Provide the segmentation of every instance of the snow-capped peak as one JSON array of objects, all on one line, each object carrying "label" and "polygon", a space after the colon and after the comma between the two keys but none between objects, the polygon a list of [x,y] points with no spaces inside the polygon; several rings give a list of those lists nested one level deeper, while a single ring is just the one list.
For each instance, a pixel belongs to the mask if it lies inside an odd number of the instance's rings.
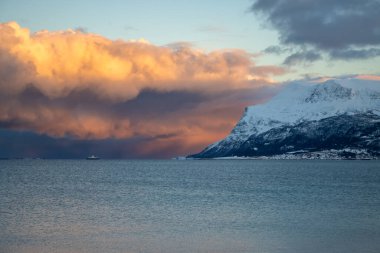
[{"label": "snow-capped peak", "polygon": [[331,101],[345,99],[351,99],[354,95],[354,94],[351,88],[344,87],[333,80],[330,80],[324,83],[315,85],[315,86],[311,91],[311,92],[310,96],[306,97],[305,100],[306,103],[317,103],[323,101]]},{"label": "snow-capped peak", "polygon": [[[262,133],[270,129],[284,125],[293,125],[305,121],[318,120],[343,114],[352,114],[369,112],[380,115],[380,81],[355,79],[354,77],[347,79],[333,79],[320,83],[309,82],[305,81],[301,82],[295,82],[285,85],[282,91],[265,104],[256,105],[247,107],[242,117],[231,133],[226,139],[230,141],[238,141],[243,140],[252,135]],[[218,144],[218,143],[208,146],[210,148]]]}]

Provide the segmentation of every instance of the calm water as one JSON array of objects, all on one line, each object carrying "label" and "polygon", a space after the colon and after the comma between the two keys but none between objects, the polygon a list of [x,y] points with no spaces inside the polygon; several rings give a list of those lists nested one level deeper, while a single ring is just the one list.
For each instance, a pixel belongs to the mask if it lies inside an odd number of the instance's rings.
[{"label": "calm water", "polygon": [[256,252],[267,253],[347,252],[380,253],[380,161],[171,161],[128,161],[106,160],[95,161],[65,160],[12,160],[0,162],[0,252],[64,252],[183,253],[218,253],[231,252],[252,253]]}]

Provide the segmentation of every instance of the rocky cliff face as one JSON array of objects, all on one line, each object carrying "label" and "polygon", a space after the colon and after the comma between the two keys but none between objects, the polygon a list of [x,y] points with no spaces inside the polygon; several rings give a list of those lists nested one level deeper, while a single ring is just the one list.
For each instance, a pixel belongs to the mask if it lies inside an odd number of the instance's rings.
[{"label": "rocky cliff face", "polygon": [[380,158],[380,82],[354,79],[337,79],[318,84],[308,83],[292,83],[288,85],[276,96],[265,104],[248,107],[240,120],[230,134],[224,139],[207,147],[200,153],[189,156],[193,158],[244,157],[281,158],[300,158],[369,159]]}]

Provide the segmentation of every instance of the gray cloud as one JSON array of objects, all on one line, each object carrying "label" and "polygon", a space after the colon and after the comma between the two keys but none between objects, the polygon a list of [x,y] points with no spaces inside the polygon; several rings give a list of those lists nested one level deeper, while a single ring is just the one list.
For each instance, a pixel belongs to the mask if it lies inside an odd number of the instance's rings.
[{"label": "gray cloud", "polygon": [[284,60],[283,64],[288,65],[294,65],[302,63],[309,63],[314,62],[321,59],[322,58],[320,54],[316,53],[313,51],[300,51],[289,56]]},{"label": "gray cloud", "polygon": [[75,28],[75,31],[83,33],[88,33],[88,28],[86,27],[79,26]]},{"label": "gray cloud", "polygon": [[363,49],[357,50],[353,49],[343,50],[333,50],[329,53],[332,58],[346,60],[361,59],[365,59],[380,56],[380,49],[375,48],[371,48],[369,49]]},{"label": "gray cloud", "polygon": [[264,53],[269,54],[274,54],[278,55],[286,53],[290,51],[290,49],[284,47],[278,46],[270,46],[263,50]]},{"label": "gray cloud", "polygon": [[309,0],[298,1],[288,0],[256,0],[252,7],[252,11],[264,14],[272,26],[280,32],[281,42],[288,43],[300,44],[305,43],[328,49],[357,45],[376,45],[380,44],[380,2],[377,0]]},{"label": "gray cloud", "polygon": [[[251,7],[251,11],[265,18],[272,28],[279,32],[279,38],[281,43],[286,45],[307,46],[323,50],[327,52],[340,49],[361,48],[370,46],[375,47],[380,45],[380,0],[305,0],[301,1],[287,0],[256,0]],[[374,57],[373,52],[354,52],[352,49],[351,52],[346,52],[344,58],[352,57],[357,58]],[[341,56],[333,52],[332,57]]]},{"label": "gray cloud", "polygon": [[175,42],[167,44],[165,46],[172,49],[176,50],[180,50],[184,48],[191,48],[195,47],[195,44],[191,42],[185,41],[177,41],[179,42]]}]

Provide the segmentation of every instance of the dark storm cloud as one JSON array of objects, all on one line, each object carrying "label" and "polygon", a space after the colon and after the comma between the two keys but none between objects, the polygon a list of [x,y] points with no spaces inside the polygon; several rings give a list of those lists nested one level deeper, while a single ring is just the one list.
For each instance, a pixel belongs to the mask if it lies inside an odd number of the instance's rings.
[{"label": "dark storm cloud", "polygon": [[0,146],[5,148],[0,148],[0,158],[53,158],[57,159],[74,158],[84,158],[91,154],[101,155],[104,158],[142,158],[134,150],[136,145],[140,145],[143,143],[139,140],[133,139],[120,139],[92,140],[82,140],[67,138],[54,138],[49,136],[28,131],[16,131],[4,129],[0,129]]},{"label": "dark storm cloud", "polygon": [[31,157],[54,158],[82,158],[94,153],[104,158],[168,158],[178,155],[183,155],[199,151],[206,145],[219,138],[223,137],[233,126],[240,116],[244,106],[265,101],[276,92],[276,87],[269,87],[256,90],[246,90],[222,93],[215,95],[203,95],[195,93],[181,92],[174,92],[162,93],[154,91],[145,91],[133,100],[112,104],[97,102],[96,97],[89,92],[85,93],[72,93],[64,99],[50,99],[31,86],[28,90],[24,91],[17,106],[33,108],[37,110],[46,107],[51,107],[53,111],[68,110],[74,115],[83,113],[90,114],[96,112],[99,118],[112,120],[128,118],[131,123],[130,127],[134,132],[133,136],[125,138],[89,139],[79,139],[72,136],[58,137],[52,137],[42,133],[38,133],[26,130],[34,128],[21,119],[15,119],[0,123],[0,157]]},{"label": "dark storm cloud", "polygon": [[312,51],[300,51],[289,56],[284,60],[284,64],[287,65],[294,65],[302,63],[309,63],[314,62],[322,58],[321,55]]},{"label": "dark storm cloud", "polygon": [[[263,16],[270,25],[273,28],[279,32],[280,43],[287,45],[294,45],[302,47],[306,45],[329,52],[333,52],[333,50],[342,49],[350,50],[354,47],[380,46],[380,0],[305,0],[301,1],[287,0],[256,0],[251,7],[252,12]],[[377,54],[369,53],[365,53],[359,54],[351,52],[351,54],[347,52],[344,57],[347,58],[351,55],[353,58],[368,57],[378,56]],[[331,58],[337,55],[332,53]]]}]

